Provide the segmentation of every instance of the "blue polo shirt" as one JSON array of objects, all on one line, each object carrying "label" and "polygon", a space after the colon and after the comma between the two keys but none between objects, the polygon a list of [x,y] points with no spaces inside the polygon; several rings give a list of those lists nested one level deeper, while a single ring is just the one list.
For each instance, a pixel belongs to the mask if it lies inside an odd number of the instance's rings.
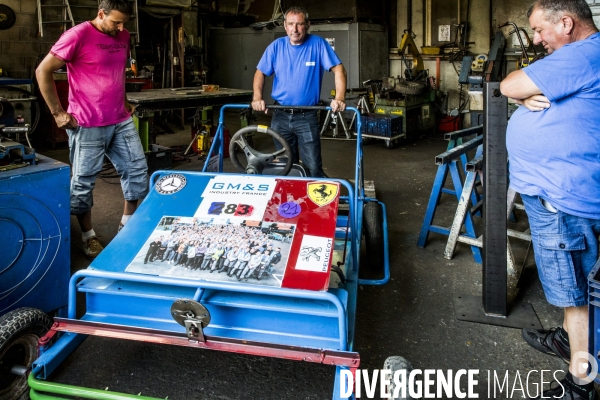
[{"label": "blue polo shirt", "polygon": [[321,37],[309,34],[301,45],[291,45],[287,36],[275,40],[269,45],[258,64],[257,69],[267,76],[275,75],[273,82],[272,98],[282,105],[295,106],[309,106],[316,105],[320,99],[321,84],[324,72],[341,63],[331,46]]},{"label": "blue polo shirt", "polygon": [[544,198],[561,211],[580,217],[596,219],[600,217],[600,32],[585,39],[565,45],[548,56],[523,70],[550,101],[551,107],[543,111],[533,112],[521,105],[510,118],[507,131],[507,147],[509,155],[510,186],[520,193]]}]

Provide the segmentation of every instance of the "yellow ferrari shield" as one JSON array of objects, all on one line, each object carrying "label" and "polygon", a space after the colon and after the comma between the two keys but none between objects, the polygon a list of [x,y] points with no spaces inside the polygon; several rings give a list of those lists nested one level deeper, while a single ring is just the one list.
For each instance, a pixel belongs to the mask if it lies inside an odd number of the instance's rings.
[{"label": "yellow ferrari shield", "polygon": [[316,204],[319,206],[324,206],[330,203],[335,200],[338,194],[338,186],[335,184],[323,182],[311,182],[313,183],[308,183],[307,188],[308,197]]}]

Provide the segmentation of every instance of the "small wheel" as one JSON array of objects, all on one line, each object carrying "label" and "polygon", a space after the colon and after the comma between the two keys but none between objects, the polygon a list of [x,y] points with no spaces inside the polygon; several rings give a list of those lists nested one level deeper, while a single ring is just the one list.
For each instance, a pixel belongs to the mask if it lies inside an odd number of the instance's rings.
[{"label": "small wheel", "polygon": [[369,272],[378,272],[383,270],[384,264],[384,251],[383,228],[383,213],[381,205],[376,202],[369,202],[364,205],[363,212],[363,232],[365,237],[366,251],[366,257],[364,265]]},{"label": "small wheel", "polygon": [[[277,175],[287,175],[290,171],[293,165],[293,156],[291,148],[284,137],[270,128],[252,125],[241,129],[235,133],[230,142],[229,149],[230,158],[233,164],[240,172],[244,172],[250,174],[261,174],[265,166],[278,157],[284,155],[288,158],[283,170]],[[251,144],[246,135],[255,132],[262,132],[271,136],[281,144],[283,148],[270,154],[261,153],[254,149]],[[248,162],[247,166],[244,168],[237,158],[237,147],[241,148]]]},{"label": "small wheel", "polygon": [[395,140],[389,139],[384,141],[385,143],[385,147],[388,149],[393,149],[395,146]]},{"label": "small wheel", "polygon": [[390,356],[385,360],[383,368],[385,370],[390,370],[392,377],[390,380],[389,390],[388,392],[389,398],[396,400],[413,400],[407,390],[406,392],[406,397],[399,397],[402,393],[401,389],[398,392],[398,396],[393,396],[396,388],[395,387],[393,376],[396,371],[406,370],[406,376],[408,377],[413,368],[409,361],[404,358],[400,356]]},{"label": "small wheel", "polygon": [[14,366],[21,366],[29,369],[38,356],[37,344],[39,339],[52,327],[52,321],[50,317],[40,310],[32,308],[19,308],[0,317],[0,400],[15,400],[20,398],[28,388],[26,377],[13,374],[10,369]]}]

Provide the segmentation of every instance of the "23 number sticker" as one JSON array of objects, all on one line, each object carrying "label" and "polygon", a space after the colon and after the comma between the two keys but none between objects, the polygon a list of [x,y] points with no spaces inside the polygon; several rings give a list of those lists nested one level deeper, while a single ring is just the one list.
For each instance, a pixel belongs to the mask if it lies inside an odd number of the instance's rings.
[{"label": "23 number sticker", "polygon": [[235,216],[251,216],[253,211],[253,206],[245,204],[227,204],[224,202],[212,202],[208,210],[208,215],[216,215],[227,214]]}]

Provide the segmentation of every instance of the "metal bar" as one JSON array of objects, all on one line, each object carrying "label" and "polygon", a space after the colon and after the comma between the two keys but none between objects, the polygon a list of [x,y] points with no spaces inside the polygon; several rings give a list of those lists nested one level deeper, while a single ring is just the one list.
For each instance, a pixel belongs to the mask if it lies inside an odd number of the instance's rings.
[{"label": "metal bar", "polygon": [[482,144],[483,140],[483,136],[479,136],[475,138],[441,154],[435,157],[435,163],[438,165],[442,165],[447,164],[460,156],[465,153],[477,147]]},{"label": "metal bar", "polygon": [[507,172],[506,130],[507,124],[507,98],[501,95],[499,82],[484,82],[484,181],[485,195],[483,208],[484,220],[483,245],[483,297],[483,306],[485,314],[492,314],[502,316],[508,316],[507,299],[507,208],[506,199],[508,185]]},{"label": "metal bar", "polygon": [[454,140],[468,136],[473,135],[479,135],[483,133],[483,125],[479,125],[477,126],[468,128],[444,134],[444,139],[447,140]]},{"label": "metal bar", "polygon": [[34,369],[28,378],[28,384],[31,388],[31,400],[40,399],[40,400],[57,399],[55,400],[64,399],[64,397],[54,397],[40,392],[47,392],[63,396],[67,396],[98,400],[124,400],[128,399],[143,400],[159,400],[155,398],[114,392],[98,389],[94,389],[43,381],[37,379],[37,375],[41,372],[41,366]]},{"label": "metal bar", "polygon": [[[463,187],[462,183],[463,181],[461,172],[457,165],[457,161],[452,161],[449,166],[449,169],[457,196],[457,199],[460,203],[460,198],[463,192]],[[464,223],[466,230],[467,235],[473,238],[477,237],[475,229],[472,215],[468,212],[465,217],[465,221]],[[472,251],[474,260],[477,263],[482,263],[482,258],[481,253],[479,248],[475,246],[471,246]]]},{"label": "metal bar", "polygon": [[270,357],[332,365],[337,365],[356,368],[360,362],[360,355],[355,352],[333,351],[250,341],[246,340],[210,336],[204,335],[205,341],[190,340],[185,332],[181,333],[120,325],[61,318],[56,318],[51,330],[120,339],[131,340],[153,343],[176,345],[186,347],[193,347],[251,355]]},{"label": "metal bar", "polygon": [[432,224],[441,195],[442,192],[449,193],[449,192],[442,188],[448,175],[448,165],[445,164],[438,167],[429,199],[424,219],[417,243],[418,247],[424,248],[428,238],[429,232],[432,231]]},{"label": "metal bar", "polygon": [[469,212],[469,205],[471,194],[474,188],[477,174],[474,172],[468,172],[465,181],[464,186],[453,221],[447,243],[444,253],[444,258],[449,260],[453,257],[462,226],[463,226],[466,217]]},{"label": "metal bar", "polygon": [[472,172],[481,171],[483,167],[483,156],[479,156],[470,161],[466,164],[466,171],[468,172]]}]

